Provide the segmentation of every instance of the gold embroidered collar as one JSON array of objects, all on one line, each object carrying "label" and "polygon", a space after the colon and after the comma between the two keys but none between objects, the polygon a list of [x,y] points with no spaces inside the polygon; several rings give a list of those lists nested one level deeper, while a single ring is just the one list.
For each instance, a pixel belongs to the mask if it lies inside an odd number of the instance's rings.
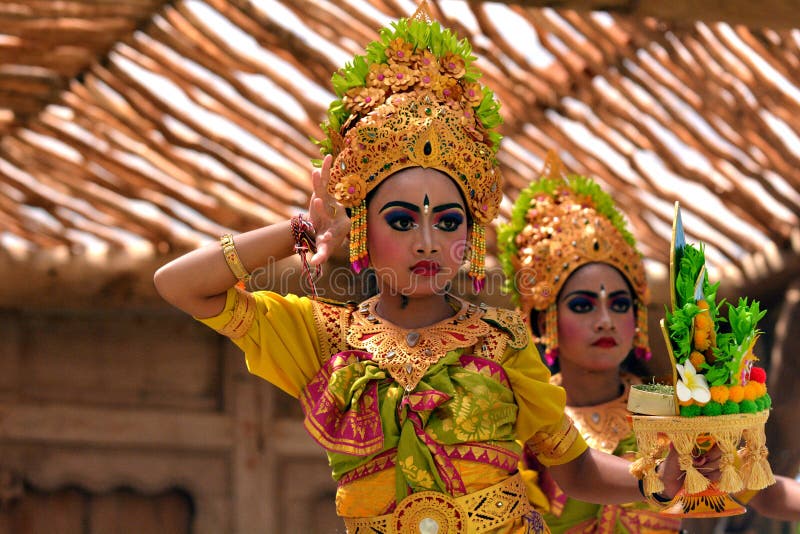
[{"label": "gold embroidered collar", "polygon": [[447,294],[448,301],[458,308],[454,316],[429,326],[413,330],[397,326],[379,317],[375,310],[379,295],[363,301],[352,313],[352,320],[347,336],[347,341],[350,346],[369,352],[379,367],[386,370],[406,391],[412,391],[430,367],[451,350],[474,346],[478,340],[491,332],[491,326],[482,320],[487,308],[483,305],[477,306]]},{"label": "gold embroidered collar", "polygon": [[[605,403],[591,406],[565,406],[565,412],[573,421],[575,425],[589,446],[610,454],[614,452],[622,439],[626,438],[632,430],[628,419],[627,401],[629,390],[632,383],[642,382],[635,376],[624,372],[620,377],[625,388],[621,396]],[[561,374],[552,375],[550,382],[555,385],[561,385]]]}]

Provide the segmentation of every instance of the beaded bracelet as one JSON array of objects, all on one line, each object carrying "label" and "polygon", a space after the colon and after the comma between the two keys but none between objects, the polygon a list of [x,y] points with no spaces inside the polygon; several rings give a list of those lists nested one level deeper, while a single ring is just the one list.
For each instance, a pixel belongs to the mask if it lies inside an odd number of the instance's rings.
[{"label": "beaded bracelet", "polygon": [[291,231],[294,241],[294,250],[300,257],[303,268],[303,271],[306,276],[313,296],[317,296],[315,281],[322,274],[322,268],[318,265],[314,266],[313,273],[308,261],[307,252],[316,253],[317,250],[315,242],[315,230],[311,221],[304,219],[302,215],[298,214],[290,220],[290,225]]},{"label": "beaded bracelet", "polygon": [[220,243],[226,263],[234,276],[241,282],[245,283],[249,282],[251,275],[247,270],[241,261],[237,252],[232,234],[226,234],[220,237]]}]

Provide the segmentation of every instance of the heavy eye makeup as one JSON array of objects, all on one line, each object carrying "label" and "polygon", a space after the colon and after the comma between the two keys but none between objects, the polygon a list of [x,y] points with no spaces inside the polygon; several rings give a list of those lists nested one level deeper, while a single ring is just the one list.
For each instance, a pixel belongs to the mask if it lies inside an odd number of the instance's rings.
[{"label": "heavy eye makeup", "polygon": [[[578,293],[573,294],[567,298],[567,306],[573,313],[588,313],[597,308],[598,302],[598,296],[592,292]],[[619,291],[611,294],[608,298],[608,306],[611,311],[617,313],[627,313],[632,306],[632,300],[626,291]]]},{"label": "heavy eye makeup", "polygon": [[414,229],[418,227],[418,215],[410,210],[403,208],[393,208],[383,213],[383,218],[388,225],[395,230],[404,232]]},{"label": "heavy eye makeup", "polygon": [[596,299],[587,295],[575,295],[567,300],[567,306],[570,311],[581,314],[591,312],[596,306]]},{"label": "heavy eye makeup", "polygon": [[445,232],[455,232],[464,222],[464,216],[462,212],[454,210],[449,210],[439,214],[438,213],[434,220],[434,227]]},{"label": "heavy eye makeup", "polygon": [[630,310],[632,306],[632,302],[630,297],[626,294],[623,295],[613,296],[610,299],[609,308],[613,311],[619,313],[625,313]]}]

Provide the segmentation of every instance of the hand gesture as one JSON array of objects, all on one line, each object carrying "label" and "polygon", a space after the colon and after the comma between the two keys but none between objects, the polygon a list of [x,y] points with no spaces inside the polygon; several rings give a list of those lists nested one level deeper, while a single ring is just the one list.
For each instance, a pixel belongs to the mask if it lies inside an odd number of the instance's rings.
[{"label": "hand gesture", "polygon": [[327,191],[327,186],[330,179],[330,170],[333,160],[332,155],[326,155],[321,168],[312,171],[312,182],[313,190],[309,207],[309,215],[316,231],[316,243],[317,251],[309,260],[310,265],[320,265],[329,259],[339,245],[343,243],[348,234],[350,227],[350,222],[345,210]]},{"label": "hand gesture", "polygon": [[[664,483],[665,488],[662,494],[671,498],[680,490],[683,485],[684,472],[681,469],[677,452],[671,444],[669,452],[665,460],[659,467],[659,472]],[[693,467],[702,473],[706,478],[715,483],[719,481],[721,475],[720,470],[720,463],[722,451],[716,444],[707,451],[692,457],[692,463]]]}]

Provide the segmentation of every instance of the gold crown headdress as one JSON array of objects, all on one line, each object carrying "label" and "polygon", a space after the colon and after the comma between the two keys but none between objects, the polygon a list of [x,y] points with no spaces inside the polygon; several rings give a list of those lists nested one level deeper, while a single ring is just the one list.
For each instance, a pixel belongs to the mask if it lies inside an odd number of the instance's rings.
[{"label": "gold crown headdress", "polygon": [[452,178],[464,196],[472,221],[469,252],[470,272],[476,291],[481,289],[485,276],[485,226],[496,216],[502,196],[502,178],[495,157],[501,136],[493,130],[502,122],[492,91],[477,82],[480,74],[471,64],[474,60],[468,40],[459,41],[453,33],[432,21],[424,1],[412,18],[399,20],[381,31],[381,39],[366,46],[366,56],[357,56],[331,78],[338,98],[329,106],[327,122],[322,126],[328,137],[320,142],[322,153],[335,156],[327,191],[351,211],[350,262],[357,273],[369,264],[366,243],[366,196],[386,178],[403,169],[416,166],[440,170]]},{"label": "gold crown headdress", "polygon": [[649,359],[650,355],[647,330],[647,306],[650,297],[642,258],[621,214],[617,210],[611,197],[589,178],[576,175],[567,176],[558,157],[552,151],[548,156],[543,176],[521,192],[514,207],[510,221],[499,230],[498,239],[501,260],[506,276],[506,289],[510,291],[527,319],[533,309],[545,313],[545,329],[536,341],[545,345],[545,357],[551,365],[559,353],[556,314],[556,302],[559,292],[570,275],[581,266],[596,262],[606,263],[614,267],[627,279],[636,295],[636,336],[633,343],[638,358]]}]

